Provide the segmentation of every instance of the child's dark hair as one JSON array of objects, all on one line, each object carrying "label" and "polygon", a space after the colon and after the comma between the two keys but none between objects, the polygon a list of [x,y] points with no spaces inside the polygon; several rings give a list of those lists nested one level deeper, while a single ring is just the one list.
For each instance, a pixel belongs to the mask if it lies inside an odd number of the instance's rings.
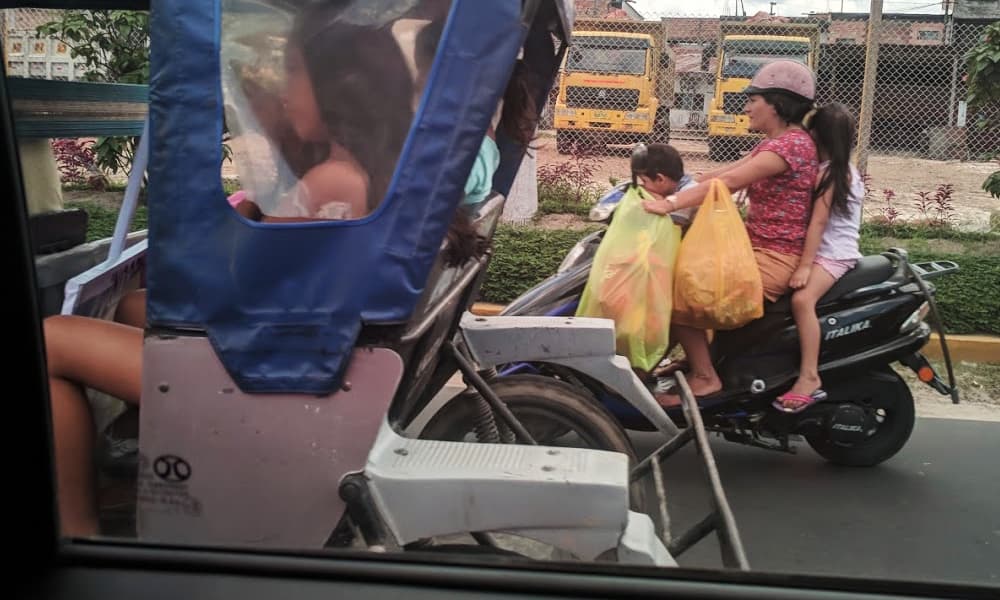
[{"label": "child's dark hair", "polygon": [[460,206],[456,211],[454,217],[447,230],[446,237],[448,244],[444,252],[444,261],[447,266],[452,267],[460,266],[470,259],[478,259],[486,253],[490,246],[489,240],[480,234],[470,214],[464,206]]},{"label": "child's dark hair", "polygon": [[529,148],[534,140],[538,119],[538,110],[535,98],[535,93],[537,86],[535,79],[522,61],[517,61],[509,80],[503,96],[504,102],[502,109],[502,115],[499,127],[508,137],[524,148]]},{"label": "child's dark hair", "polygon": [[418,72],[422,73],[426,75],[430,70],[445,24],[445,20],[434,20],[424,26],[417,34],[415,38],[415,61]]},{"label": "child's dark hair", "polygon": [[850,156],[854,145],[856,128],[854,118],[847,108],[839,103],[831,103],[819,108],[809,121],[808,128],[819,150],[825,155],[829,162],[828,167],[822,175],[814,193],[814,199],[818,199],[828,190],[832,190],[831,209],[843,215],[848,211],[848,198],[851,177]]},{"label": "child's dark hair", "polygon": [[[523,147],[528,148],[535,137],[538,115],[538,111],[534,96],[538,87],[537,83],[522,61],[518,61],[515,65],[504,92],[502,114],[499,128],[511,139]],[[445,20],[436,20],[429,23],[420,30],[415,39],[415,60],[418,72],[418,86],[426,82],[419,82],[428,75],[444,28]]]},{"label": "child's dark hair", "polygon": [[654,143],[646,145],[639,145],[633,151],[631,162],[632,185],[636,187],[638,176],[643,175],[654,179],[659,173],[677,182],[684,176],[684,164],[679,152],[673,147],[667,144]]}]

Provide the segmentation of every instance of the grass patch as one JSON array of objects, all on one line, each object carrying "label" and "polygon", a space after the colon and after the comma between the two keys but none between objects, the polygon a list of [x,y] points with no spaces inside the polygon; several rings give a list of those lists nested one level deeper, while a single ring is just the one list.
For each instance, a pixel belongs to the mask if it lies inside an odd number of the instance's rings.
[{"label": "grass patch", "polygon": [[[112,237],[123,197],[124,189],[123,184],[120,190],[116,190],[112,187],[103,192],[95,191],[84,186],[63,186],[67,196],[64,202],[65,209],[78,208],[85,210],[89,215],[87,238],[87,242]],[[140,202],[132,221],[130,232],[148,229],[148,210],[144,203]],[[235,179],[224,179],[222,183],[224,192],[227,196],[240,189],[238,183]]]},{"label": "grass patch", "polygon": [[489,266],[488,273],[480,292],[480,299],[484,301],[505,304],[554,273],[570,248],[580,239],[598,228],[594,226],[581,230],[557,230],[501,225],[494,236],[493,244],[495,251]]},{"label": "grass patch", "polygon": [[[1000,365],[995,364],[977,363],[962,361],[955,361],[953,365],[954,374],[959,392],[961,402],[993,404],[1000,405]],[[896,370],[912,390],[921,389],[925,384],[919,381],[915,374],[908,368],[897,365]],[[933,360],[931,365],[947,385],[947,371],[943,361]],[[947,399],[946,395],[939,398]]]},{"label": "grass patch", "polygon": [[[119,210],[104,203],[92,200],[73,200],[65,202],[65,208],[79,208],[85,210],[88,214],[88,221],[87,242],[107,238],[112,236],[118,216]],[[130,231],[136,231],[148,228],[148,212],[146,206],[138,206],[132,221]]]}]

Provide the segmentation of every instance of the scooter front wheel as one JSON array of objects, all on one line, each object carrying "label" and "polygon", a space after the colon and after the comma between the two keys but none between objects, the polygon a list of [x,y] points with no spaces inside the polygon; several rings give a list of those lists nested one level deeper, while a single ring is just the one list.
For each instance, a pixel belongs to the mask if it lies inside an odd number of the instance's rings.
[{"label": "scooter front wheel", "polygon": [[[570,384],[548,377],[531,374],[521,374],[501,377],[490,382],[491,388],[539,444],[596,449],[623,453],[629,457],[630,465],[634,466],[637,461],[635,450],[627,435],[608,410]],[[459,395],[448,402],[430,419],[418,436],[422,439],[474,442],[478,441],[476,434],[477,404],[465,395]],[[637,482],[630,487],[632,509],[643,511],[644,499],[644,487]]]},{"label": "scooter front wheel", "polygon": [[[899,452],[910,438],[915,422],[915,408],[912,394],[906,383],[895,371],[888,367],[883,370],[874,371],[866,375],[863,388],[870,391],[848,400],[865,411],[866,422],[871,424],[864,439],[849,443],[837,442],[831,438],[829,428],[805,436],[808,443],[816,452],[830,462],[844,466],[869,467],[884,462]],[[831,389],[832,395],[836,396],[835,390]]]}]

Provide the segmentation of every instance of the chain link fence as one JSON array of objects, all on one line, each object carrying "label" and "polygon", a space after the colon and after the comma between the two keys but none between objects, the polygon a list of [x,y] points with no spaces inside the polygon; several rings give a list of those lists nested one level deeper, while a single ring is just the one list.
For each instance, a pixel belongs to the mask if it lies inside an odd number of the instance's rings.
[{"label": "chain link fence", "polygon": [[[573,46],[567,51],[564,66],[542,115],[541,130],[532,159],[537,161],[539,181],[555,167],[569,164],[596,189],[628,175],[627,152],[636,141],[669,141],[680,150],[690,172],[702,171],[737,157],[760,139],[747,128],[742,91],[762,62],[781,57],[807,61],[817,73],[817,102],[841,102],[859,117],[864,104],[869,15],[845,13],[815,14],[798,17],[773,17],[760,13],[751,17],[671,15],[645,20],[625,3],[623,8],[608,7],[612,3],[578,0]],[[996,166],[985,162],[1000,149],[998,134],[975,126],[980,117],[1000,114],[998,105],[975,112],[966,106],[965,56],[981,37],[986,26],[1000,15],[980,14],[974,18],[924,14],[886,14],[873,34],[878,43],[875,84],[870,91],[871,127],[866,146],[858,148],[859,155],[878,157],[882,171],[874,185],[877,192],[891,188],[908,195],[954,181],[957,192],[977,199],[985,211],[989,198],[980,191],[981,182]],[[59,11],[27,8],[0,10],[7,75],[73,80],[82,78],[85,67],[61,41],[37,37],[37,27],[59,17]],[[907,189],[904,174],[924,175],[934,174]],[[596,154],[601,164],[586,164],[580,153]],[[964,179],[956,179],[954,161],[963,161]]]},{"label": "chain link fence", "polygon": [[[817,74],[817,103],[840,102],[858,116],[862,109],[868,26],[868,14],[828,14],[799,17],[668,16],[654,21],[631,20],[620,10],[609,13],[617,18],[592,18],[578,15],[574,30],[574,42],[567,54],[558,85],[552,92],[541,126],[554,129],[558,154],[571,154],[580,144],[613,154],[639,141],[670,141],[687,153],[705,154],[712,161],[730,161],[752,146],[760,137],[748,130],[742,90],[762,63],[778,58],[790,58],[810,64]],[[965,55],[978,41],[988,20],[960,20],[945,15],[884,15],[875,37],[878,42],[877,72],[872,98],[870,145],[860,151],[939,160],[985,160],[1000,147],[1000,139],[974,126],[979,116],[966,108]]]},{"label": "chain link fence", "polygon": [[[575,27],[575,43],[568,53],[560,79],[553,89],[542,120],[542,129],[553,129],[563,153],[575,142],[607,147],[628,146],[638,141],[686,141],[701,144],[711,160],[732,160],[756,141],[741,112],[745,98],[741,91],[761,63],[780,56],[808,62],[817,73],[817,102],[842,102],[858,115],[861,109],[866,53],[868,14],[827,14],[798,17],[667,16],[656,20],[636,20],[634,10],[610,9],[599,19],[604,2],[582,2]],[[988,20],[961,20],[943,15],[884,15],[877,36],[879,45],[869,148],[861,150],[937,159],[984,160],[1000,146],[1000,140],[974,126],[979,115],[965,109],[964,56],[978,40]],[[80,77],[84,65],[72,58],[69,47],[57,40],[37,36],[36,28],[58,17],[59,10],[26,8],[1,10],[7,75],[71,80]]]},{"label": "chain link fence", "polygon": [[0,10],[0,21],[3,40],[6,72],[8,76],[61,80],[76,80],[81,78],[85,70],[83,62],[72,58],[70,47],[59,40],[37,35],[37,28],[59,18],[61,11],[52,9],[28,8]]}]

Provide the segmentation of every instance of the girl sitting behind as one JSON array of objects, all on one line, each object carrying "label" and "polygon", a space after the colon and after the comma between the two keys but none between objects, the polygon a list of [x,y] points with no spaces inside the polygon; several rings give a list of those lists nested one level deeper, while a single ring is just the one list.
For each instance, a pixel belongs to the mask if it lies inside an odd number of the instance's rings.
[{"label": "girl sitting behind", "polygon": [[790,281],[790,287],[795,290],[792,297],[793,316],[799,331],[801,352],[799,376],[792,388],[773,403],[776,408],[787,413],[798,413],[812,404],[827,399],[818,371],[818,360],[820,344],[820,328],[816,312],[816,303],[861,257],[858,244],[864,186],[860,174],[850,162],[850,155],[855,137],[855,121],[844,105],[833,103],[820,108],[809,123],[808,130],[815,142],[821,163],[815,191],[815,200],[800,262]]}]

